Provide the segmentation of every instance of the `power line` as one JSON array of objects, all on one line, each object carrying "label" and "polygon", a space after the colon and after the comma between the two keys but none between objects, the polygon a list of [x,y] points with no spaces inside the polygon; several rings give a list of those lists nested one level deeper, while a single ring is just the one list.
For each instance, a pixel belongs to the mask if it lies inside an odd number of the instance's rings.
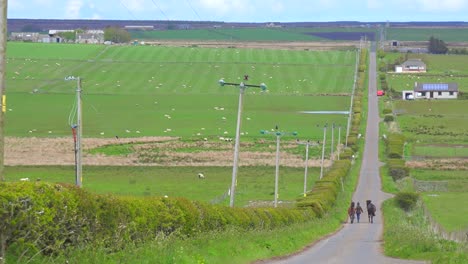
[{"label": "power line", "polygon": [[138,20],[131,10],[124,4],[122,0],[119,0],[120,3],[128,12],[135,20]]},{"label": "power line", "polygon": [[155,3],[157,2],[153,1],[155,0],[151,0],[154,5],[159,11],[166,19],[168,22],[169,20],[169,19],[165,12],[161,9],[159,5]]},{"label": "power line", "polygon": [[188,0],[186,0],[186,1],[190,7],[192,11],[193,11],[200,21],[202,21],[202,19],[198,13],[194,8],[190,1]]}]

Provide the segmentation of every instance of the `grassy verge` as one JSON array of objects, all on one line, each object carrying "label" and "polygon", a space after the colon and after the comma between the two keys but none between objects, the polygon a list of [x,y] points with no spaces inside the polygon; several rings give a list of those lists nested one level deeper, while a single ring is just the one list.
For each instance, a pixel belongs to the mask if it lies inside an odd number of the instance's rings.
[{"label": "grassy verge", "polygon": [[383,208],[385,219],[384,235],[385,245],[385,254],[392,257],[407,259],[422,259],[431,261],[433,264],[442,263],[468,263],[468,245],[445,240],[432,233],[429,228],[429,225],[425,218],[421,205],[407,214],[397,206],[393,199],[384,201]]}]

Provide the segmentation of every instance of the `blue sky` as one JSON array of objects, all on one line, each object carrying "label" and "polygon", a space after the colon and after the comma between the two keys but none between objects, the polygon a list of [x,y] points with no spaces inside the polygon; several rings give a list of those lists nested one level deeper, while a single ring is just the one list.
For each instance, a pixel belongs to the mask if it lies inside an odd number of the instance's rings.
[{"label": "blue sky", "polygon": [[265,22],[334,21],[361,21],[365,22],[386,21],[468,21],[468,0],[327,0],[39,0],[38,0],[8,0],[8,18],[55,19],[105,19],[128,20],[189,20],[196,21],[205,20],[235,22]]}]

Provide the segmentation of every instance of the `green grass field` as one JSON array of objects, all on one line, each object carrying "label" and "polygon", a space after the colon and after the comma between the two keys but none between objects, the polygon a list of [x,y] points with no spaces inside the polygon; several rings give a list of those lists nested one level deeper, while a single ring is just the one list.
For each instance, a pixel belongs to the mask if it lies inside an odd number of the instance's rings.
[{"label": "green grass field", "polygon": [[396,101],[394,110],[399,114],[397,118],[402,131],[409,140],[423,144],[437,143],[448,144],[464,143],[468,142],[468,117],[466,113],[467,106],[465,100],[451,100],[425,101]]},{"label": "green grass field", "polygon": [[428,41],[431,36],[433,36],[446,42],[468,42],[468,28],[386,28],[387,34],[386,38],[389,40],[412,41]]},{"label": "green grass field", "polygon": [[[416,156],[427,156],[433,159],[467,157],[468,153],[464,147],[468,141],[468,118],[466,114],[467,106],[465,100],[439,100],[437,101],[394,101],[394,110],[398,113],[397,120],[402,131],[409,143],[409,155]],[[449,231],[462,230],[468,227],[466,223],[466,212],[463,211],[466,206],[468,186],[467,170],[431,170],[411,169],[411,177],[421,181],[446,181],[448,185],[447,192],[437,193],[434,197],[432,192],[424,193],[423,197],[424,203],[436,221]]]},{"label": "green grass field", "polygon": [[[188,137],[203,132],[203,136],[217,136],[226,131],[233,136],[236,122],[239,89],[230,86],[219,87],[218,80],[224,77],[227,82],[241,82],[244,74],[249,74],[251,84],[267,83],[269,89],[265,93],[249,88],[245,97],[243,131],[254,138],[261,129],[269,129],[277,124],[285,130],[298,131],[304,137],[317,137],[321,133],[314,128],[317,124],[334,123],[346,125],[346,116],[317,116],[298,114],[299,111],[327,110],[348,110],[350,96],[317,96],[322,94],[335,95],[346,95],[351,92],[355,63],[355,53],[350,51],[336,51],[326,52],[270,50],[129,46],[58,45],[23,43],[8,43],[7,87],[8,103],[6,134],[10,136],[62,136],[70,134],[68,119],[74,100],[75,81],[64,81],[66,75],[82,76],[84,133],[85,137],[142,136],[159,136],[164,135]],[[221,112],[215,108],[225,108]]]},{"label": "green grass field", "polygon": [[448,157],[468,157],[468,146],[462,145],[432,145],[414,145],[412,151],[412,155],[420,156],[433,157],[441,157],[439,158]]},{"label": "green grass field", "polygon": [[[225,177],[232,173],[232,167],[130,167],[123,166],[109,167],[84,166],[83,171],[83,187],[97,193],[105,194],[109,193],[128,196],[156,196],[183,197],[193,200],[208,202],[221,197],[227,192],[231,184],[231,176]],[[236,205],[241,206],[246,205],[251,201],[274,201],[274,191],[275,167],[239,167],[238,182],[236,194]],[[21,178],[28,178],[32,181],[38,180],[50,182],[58,182],[74,184],[75,179],[73,166],[16,166],[14,167],[6,167],[5,174],[6,181],[17,181]],[[280,167],[279,196],[279,201],[292,201],[302,195],[304,186],[304,168],[298,168]],[[319,174],[319,168],[309,168],[308,177],[308,190],[312,187]],[[225,205],[229,204],[229,197],[219,201]],[[205,180],[200,180],[197,175],[201,172],[205,175]]]},{"label": "green grass field", "polygon": [[449,232],[453,231],[457,231],[464,230],[468,229],[467,214],[468,216],[468,193],[465,192],[461,193],[438,193],[424,194],[423,197],[424,202],[434,219],[444,227]]},{"label": "green grass field", "polygon": [[463,170],[421,170],[417,169],[411,171],[411,176],[416,179],[422,181],[446,181],[448,184],[448,191],[455,193],[468,192],[468,173]]},{"label": "green grass field", "polygon": [[186,30],[142,31],[132,31],[131,34],[133,39],[145,40],[203,40],[226,41],[331,41],[328,39],[312,35],[309,33],[338,32],[367,32],[371,33],[376,31],[374,29],[364,28],[236,28],[234,29],[222,28],[216,29],[198,29]]}]

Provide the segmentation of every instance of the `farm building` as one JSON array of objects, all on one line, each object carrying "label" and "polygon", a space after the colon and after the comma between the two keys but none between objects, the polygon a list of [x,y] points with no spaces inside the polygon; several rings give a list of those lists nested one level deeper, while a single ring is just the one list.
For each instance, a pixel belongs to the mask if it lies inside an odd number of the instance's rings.
[{"label": "farm building", "polygon": [[44,42],[44,38],[48,38],[48,35],[39,33],[37,32],[12,32],[10,35],[9,40],[14,41],[33,42]]},{"label": "farm building", "polygon": [[395,66],[395,72],[398,73],[407,73],[422,72],[426,72],[426,64],[420,59],[412,59],[405,61],[403,64]]},{"label": "farm building", "polygon": [[90,30],[83,33],[77,33],[76,38],[76,43],[93,44],[100,44],[104,43],[104,31],[100,30]]},{"label": "farm building", "polygon": [[402,94],[403,100],[424,99],[457,99],[458,95],[458,87],[457,83],[415,83],[414,90],[412,91],[403,91]]}]

